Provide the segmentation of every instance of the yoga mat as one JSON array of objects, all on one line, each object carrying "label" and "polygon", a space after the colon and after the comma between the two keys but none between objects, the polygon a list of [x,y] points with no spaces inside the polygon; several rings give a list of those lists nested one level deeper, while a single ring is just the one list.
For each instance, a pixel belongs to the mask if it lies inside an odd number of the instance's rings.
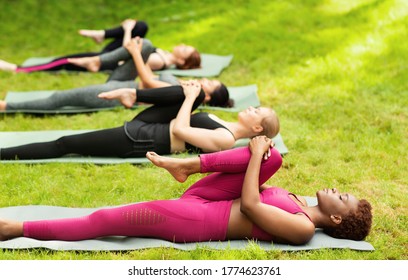
[{"label": "yoga mat", "polygon": [[[205,54],[201,54],[201,68],[195,69],[181,70],[174,68],[163,70],[162,71],[169,72],[177,76],[182,76],[189,77],[187,76],[196,77],[207,77],[218,76],[225,68],[229,66],[233,58],[233,55],[225,55]],[[51,61],[57,57],[33,57],[26,60],[21,64],[25,67],[47,63]],[[156,72],[161,72],[160,70]]]},{"label": "yoga mat", "polygon": [[[279,250],[288,251],[311,250],[325,248],[344,248],[367,251],[374,250],[374,247],[369,243],[365,241],[356,241],[344,239],[336,239],[329,236],[319,229],[317,229],[315,235],[307,244],[301,245],[297,245],[275,244],[270,242],[262,241],[233,240],[229,241],[216,241],[189,243],[175,243],[158,239],[114,236],[88,240],[78,241],[43,241],[22,237],[0,242],[0,248],[10,249],[46,248],[54,250],[70,250],[93,251],[111,251],[132,250],[163,247],[184,250],[194,250],[198,247],[200,248],[225,249],[244,249],[249,246],[254,242],[260,246],[263,250]],[[50,219],[76,217],[87,215],[100,208],[74,208],[38,205],[29,205],[27,206],[19,206],[0,208],[0,217],[2,218],[22,221],[31,220]],[[309,205],[316,205],[316,197],[305,197]]]},{"label": "yoga mat", "polygon": [[[56,109],[49,110],[29,109],[9,110],[0,112],[0,113],[7,114],[23,113],[34,114],[68,114],[89,113],[93,112],[102,111],[112,110],[116,108],[125,108],[120,106],[105,108],[91,108],[76,106],[66,106]],[[18,92],[10,91],[12,92],[7,92],[6,96],[4,100],[7,102],[23,102],[36,100],[46,98],[53,94],[55,91],[47,90],[43,90],[41,91],[30,91]]]},{"label": "yoga mat", "polygon": [[261,106],[259,98],[257,94],[257,89],[258,91],[257,85],[253,84],[253,85],[240,86],[234,87],[231,86],[227,87],[229,92],[230,98],[234,100],[234,104],[232,108],[225,108],[212,106],[208,106],[204,105],[199,107],[200,110],[205,108],[213,110],[223,111],[230,112],[238,112],[247,108],[250,106],[257,107]]},{"label": "yoga mat", "polygon": [[[249,106],[258,107],[261,105],[257,93],[257,85],[245,85],[247,86],[228,87],[230,96],[234,101],[234,107],[230,108],[225,108],[210,106],[200,106],[199,109],[208,109],[232,112],[236,112],[248,108]],[[117,108],[123,108],[123,106],[106,108],[91,108],[76,106],[77,107],[70,106],[67,106],[56,109],[50,110],[26,109],[4,111],[0,113],[14,114],[15,113],[44,114],[68,114],[87,113],[106,110],[111,110]],[[36,100],[46,98],[54,93],[54,91],[43,90],[45,91],[40,91],[8,92],[5,98],[5,102],[23,102]],[[133,107],[137,108],[138,106]]]},{"label": "yoga mat", "polygon": [[195,69],[182,70],[174,68],[166,69],[167,70],[157,71],[158,72],[169,72],[176,76],[181,76],[188,77],[186,76],[195,77],[210,77],[219,76],[224,69],[229,66],[233,58],[233,55],[229,55],[225,56],[210,54],[201,54],[201,68]]},{"label": "yoga mat", "polygon": [[32,57],[25,60],[21,65],[21,66],[26,67],[33,66],[41,64],[49,63],[50,62],[56,58],[58,58],[55,56],[51,56],[49,57]]},{"label": "yoga mat", "polygon": [[[0,132],[0,148],[4,148],[14,146],[37,142],[51,141],[57,139],[62,136],[68,135],[88,132],[93,130],[53,130],[49,131],[36,131],[20,132],[22,131],[14,132]],[[59,162],[64,163],[81,163],[106,164],[112,164],[129,163],[134,164],[151,163],[147,158],[121,158],[99,157],[88,157],[75,155],[65,156],[66,157],[48,159],[30,160],[0,160],[0,163],[8,164],[28,163],[26,164],[41,163]],[[287,154],[288,150],[284,143],[280,134],[278,134],[273,140],[275,144],[275,148],[283,155]],[[235,147],[246,146],[248,143],[249,139],[241,139],[236,142]],[[187,154],[185,153],[180,156],[195,156],[195,154]],[[178,156],[176,155],[168,155],[171,156]]]}]

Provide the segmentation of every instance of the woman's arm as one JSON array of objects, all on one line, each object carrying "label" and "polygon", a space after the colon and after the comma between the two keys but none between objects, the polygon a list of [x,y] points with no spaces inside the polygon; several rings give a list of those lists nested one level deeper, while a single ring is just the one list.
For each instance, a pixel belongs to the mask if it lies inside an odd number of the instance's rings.
[{"label": "woman's arm", "polygon": [[190,124],[192,107],[201,89],[200,84],[196,81],[190,81],[182,83],[185,96],[185,99],[178,113],[174,123],[172,132],[177,137],[183,141],[200,148],[205,152],[211,152],[223,150],[231,148],[234,144],[235,140],[231,134],[225,129],[219,129],[213,130],[191,127]]},{"label": "woman's arm", "polygon": [[143,85],[143,88],[156,88],[170,86],[171,84],[157,80],[154,75],[149,66],[144,63],[141,53],[143,43],[143,39],[138,37],[129,40],[125,47],[131,55],[135,64],[135,68],[137,69],[138,75]]},{"label": "woman's arm", "polygon": [[298,215],[289,213],[281,209],[261,202],[259,194],[259,177],[261,162],[265,155],[269,151],[271,144],[271,140],[263,135],[252,139],[250,143],[251,156],[244,180],[241,197],[241,212],[245,214],[249,219],[269,234],[273,236],[281,238],[295,244],[303,244],[310,240],[314,234],[315,230],[314,226],[306,216],[300,214]]}]

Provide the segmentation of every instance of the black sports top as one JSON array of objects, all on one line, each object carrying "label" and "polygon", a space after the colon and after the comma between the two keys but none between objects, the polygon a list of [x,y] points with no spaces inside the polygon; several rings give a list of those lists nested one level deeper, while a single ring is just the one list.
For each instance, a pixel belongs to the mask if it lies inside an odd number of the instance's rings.
[{"label": "black sports top", "polygon": [[[217,122],[210,117],[208,113],[204,112],[200,112],[202,113],[197,113],[191,116],[190,122],[190,126],[193,127],[202,128],[207,129],[214,130],[218,128],[222,128],[226,129],[234,136],[232,132],[227,128],[223,125]],[[202,151],[201,149],[190,144],[186,142],[185,144],[187,152],[201,153]]]},{"label": "black sports top", "polygon": [[[135,149],[148,150],[153,150],[160,154],[171,154],[170,139],[170,123],[147,123],[137,119],[134,119],[130,122],[125,122],[125,131],[127,135],[135,144]],[[214,130],[218,128],[224,128],[229,131],[226,127],[210,118],[208,113],[204,112],[196,113],[191,116],[190,123],[191,127],[194,127]],[[189,152],[200,153],[201,149],[185,142],[186,150]]]},{"label": "black sports top", "polygon": [[139,120],[135,118],[130,122],[126,122],[124,126],[125,132],[128,137],[134,142],[134,149],[142,151],[154,151],[159,154],[171,154],[170,139],[170,123],[149,123]]}]

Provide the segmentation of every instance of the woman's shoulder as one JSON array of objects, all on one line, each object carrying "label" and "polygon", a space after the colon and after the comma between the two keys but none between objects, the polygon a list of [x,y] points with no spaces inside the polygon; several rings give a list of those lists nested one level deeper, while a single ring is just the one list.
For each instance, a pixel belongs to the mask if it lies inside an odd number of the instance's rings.
[{"label": "woman's shoulder", "polygon": [[204,112],[193,113],[192,117],[195,121],[200,123],[210,125],[216,127],[224,127],[223,123],[224,123],[220,118],[213,114],[212,114],[205,112]]}]

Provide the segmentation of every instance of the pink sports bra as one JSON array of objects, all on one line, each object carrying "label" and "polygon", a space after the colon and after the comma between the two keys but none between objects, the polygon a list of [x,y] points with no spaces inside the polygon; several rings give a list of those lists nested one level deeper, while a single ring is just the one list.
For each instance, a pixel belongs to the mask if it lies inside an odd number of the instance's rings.
[{"label": "pink sports bra", "polygon": [[[310,219],[310,218],[302,209],[289,195],[295,195],[290,193],[287,190],[276,187],[272,187],[267,189],[266,189],[260,193],[260,198],[263,203],[277,207],[283,210],[293,214],[299,213],[303,213],[305,215]],[[252,237],[259,240],[269,241],[273,239],[271,235],[267,233],[256,225],[254,223],[252,233]]]}]

